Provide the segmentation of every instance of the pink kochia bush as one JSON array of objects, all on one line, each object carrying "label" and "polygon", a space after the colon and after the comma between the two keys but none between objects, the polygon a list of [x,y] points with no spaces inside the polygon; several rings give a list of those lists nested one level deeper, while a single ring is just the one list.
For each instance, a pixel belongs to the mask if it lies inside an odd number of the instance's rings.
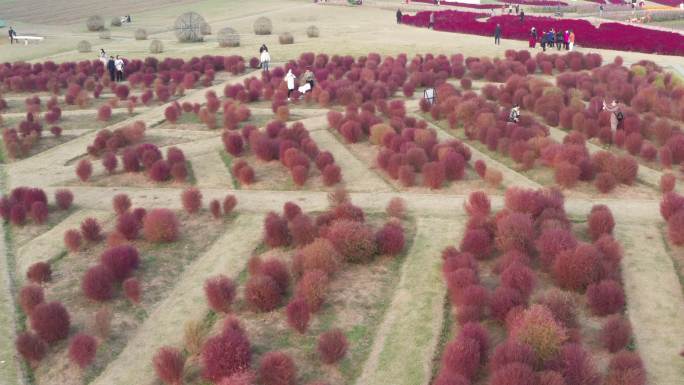
[{"label": "pink kochia bush", "polygon": [[217,382],[224,378],[244,371],[250,367],[252,359],[251,343],[241,328],[226,328],[218,335],[210,338],[203,344],[201,355],[201,360],[203,367],[203,377],[213,382]]},{"label": "pink kochia bush", "polygon": [[317,350],[320,356],[321,361],[326,364],[333,364],[341,360],[346,354],[348,347],[348,343],[345,334],[339,329],[333,329],[320,335],[318,339]]},{"label": "pink kochia bush", "polygon": [[20,355],[28,362],[35,365],[43,359],[47,352],[47,344],[42,339],[31,333],[27,332],[19,334],[15,342],[15,346]]},{"label": "pink kochia bush", "polygon": [[41,339],[50,344],[54,343],[67,337],[69,332],[70,322],[70,317],[65,307],[59,302],[51,302],[49,303],[42,303],[35,307],[30,316],[30,323],[31,327]]},{"label": "pink kochia bush", "polygon": [[181,197],[182,203],[185,211],[191,214],[197,213],[201,209],[202,203],[202,195],[199,189],[195,188],[188,188],[182,192]]},{"label": "pink kochia bush", "polygon": [[294,385],[297,374],[297,369],[291,357],[283,352],[277,351],[272,351],[267,353],[261,358],[259,370],[259,375],[260,383],[264,385]]},{"label": "pink kochia bush", "polygon": [[230,311],[230,307],[235,297],[236,291],[236,285],[231,279],[220,274],[219,276],[211,277],[206,280],[204,286],[205,295],[210,308],[216,312],[222,313],[226,313]]},{"label": "pink kochia bush", "polygon": [[179,233],[179,222],[174,212],[168,209],[157,208],[151,210],[144,216],[142,225],[144,238],[153,243],[164,243],[173,242],[178,239]]},{"label": "pink kochia bush", "polygon": [[70,360],[80,368],[83,369],[91,365],[94,360],[97,348],[97,342],[95,338],[84,333],[79,333],[73,337],[70,343],[68,354]]},{"label": "pink kochia bush", "polygon": [[164,346],[157,351],[152,360],[154,369],[159,379],[166,385],[182,385],[183,373],[185,362],[183,355],[179,350],[168,346]]}]

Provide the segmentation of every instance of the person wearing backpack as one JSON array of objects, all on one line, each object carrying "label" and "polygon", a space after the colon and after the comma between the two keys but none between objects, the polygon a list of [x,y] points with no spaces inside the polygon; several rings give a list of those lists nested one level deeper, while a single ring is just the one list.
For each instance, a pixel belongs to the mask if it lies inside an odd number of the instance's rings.
[{"label": "person wearing backpack", "polygon": [[610,122],[612,131],[616,131],[619,127],[621,122],[624,120],[624,116],[616,100],[613,100],[611,104],[609,105],[606,104],[604,100],[603,105],[603,109],[611,113]]}]

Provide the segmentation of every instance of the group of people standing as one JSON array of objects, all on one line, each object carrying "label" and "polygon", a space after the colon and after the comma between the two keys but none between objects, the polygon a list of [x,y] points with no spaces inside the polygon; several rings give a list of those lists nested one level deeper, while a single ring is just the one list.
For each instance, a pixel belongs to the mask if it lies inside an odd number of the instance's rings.
[{"label": "group of people standing", "polygon": [[[314,87],[314,82],[315,76],[309,67],[302,75],[303,84],[297,89],[301,93],[310,92]],[[270,54],[266,45],[263,43],[259,50],[260,54],[260,67],[263,71],[268,73],[271,59]],[[292,95],[296,88],[296,81],[297,77],[290,68],[284,78],[287,85],[288,90],[287,97],[290,102]]]},{"label": "group of people standing", "polygon": [[125,63],[122,58],[120,58],[118,54],[116,57],[112,56],[107,57],[107,55],[103,48],[101,49],[100,56],[100,60],[106,67],[108,71],[110,76],[110,80],[118,82],[125,80],[124,71],[125,73]]},{"label": "group of people standing", "polygon": [[575,43],[575,35],[572,29],[563,31],[559,29],[558,31],[552,28],[548,31],[542,31],[541,35],[537,32],[536,28],[532,27],[529,36],[529,48],[535,48],[538,41],[545,53],[547,47],[551,49],[556,46],[557,50],[565,49],[566,50],[572,51]]}]

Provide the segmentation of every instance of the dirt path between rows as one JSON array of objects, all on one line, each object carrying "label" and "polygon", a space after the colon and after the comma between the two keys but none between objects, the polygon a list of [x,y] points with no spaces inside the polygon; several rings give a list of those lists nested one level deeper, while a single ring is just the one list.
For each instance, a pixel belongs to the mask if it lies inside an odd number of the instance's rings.
[{"label": "dirt path between rows", "polygon": [[8,258],[7,248],[5,242],[5,234],[4,223],[0,222],[0,325],[3,325],[0,329],[0,384],[7,385],[16,384],[21,385],[25,385],[25,379],[21,367],[21,359],[17,353],[15,347],[16,329],[16,315],[15,311],[16,307],[13,294],[11,273]]},{"label": "dirt path between rows", "polygon": [[91,384],[96,385],[128,384],[143,385],[157,384],[157,379],[151,361],[153,356],[159,347],[167,345],[179,347],[182,345],[183,332],[185,324],[188,320],[202,319],[208,311],[204,296],[203,283],[207,277],[223,274],[235,279],[244,268],[251,251],[257,246],[260,238],[253,235],[260,233],[262,216],[242,214],[238,217],[225,234],[215,242],[207,252],[192,263],[181,275],[176,286],[163,301],[159,303],[140,327],[121,353]]},{"label": "dirt path between rows", "polygon": [[400,281],[395,291],[393,300],[375,337],[370,355],[356,384],[361,385],[405,385],[428,384],[432,374],[432,363],[442,328],[446,290],[440,273],[442,249],[460,239],[465,219],[460,216],[451,220],[420,217],[417,220],[417,233],[412,247],[402,267]]},{"label": "dirt path between rows", "polygon": [[680,384],[684,376],[684,360],[679,356],[684,340],[684,300],[676,272],[664,244],[664,240],[657,223],[645,224],[628,224],[618,222],[615,233],[626,251],[622,263],[623,277],[627,300],[627,313],[632,324],[637,346],[646,367],[651,385]]}]

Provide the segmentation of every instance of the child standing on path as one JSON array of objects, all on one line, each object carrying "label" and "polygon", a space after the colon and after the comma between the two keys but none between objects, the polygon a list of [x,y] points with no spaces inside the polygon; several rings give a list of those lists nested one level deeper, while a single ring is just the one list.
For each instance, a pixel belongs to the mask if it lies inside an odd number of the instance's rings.
[{"label": "child standing on path", "polygon": [[288,99],[286,100],[290,101],[291,99],[291,95],[295,88],[295,82],[296,76],[293,74],[291,69],[290,68],[284,78],[287,83],[288,91]]},{"label": "child standing on path", "polygon": [[269,68],[269,64],[271,59],[268,50],[265,45],[262,45],[261,49],[259,50],[261,51],[260,58],[261,67],[264,72],[268,72]]}]

